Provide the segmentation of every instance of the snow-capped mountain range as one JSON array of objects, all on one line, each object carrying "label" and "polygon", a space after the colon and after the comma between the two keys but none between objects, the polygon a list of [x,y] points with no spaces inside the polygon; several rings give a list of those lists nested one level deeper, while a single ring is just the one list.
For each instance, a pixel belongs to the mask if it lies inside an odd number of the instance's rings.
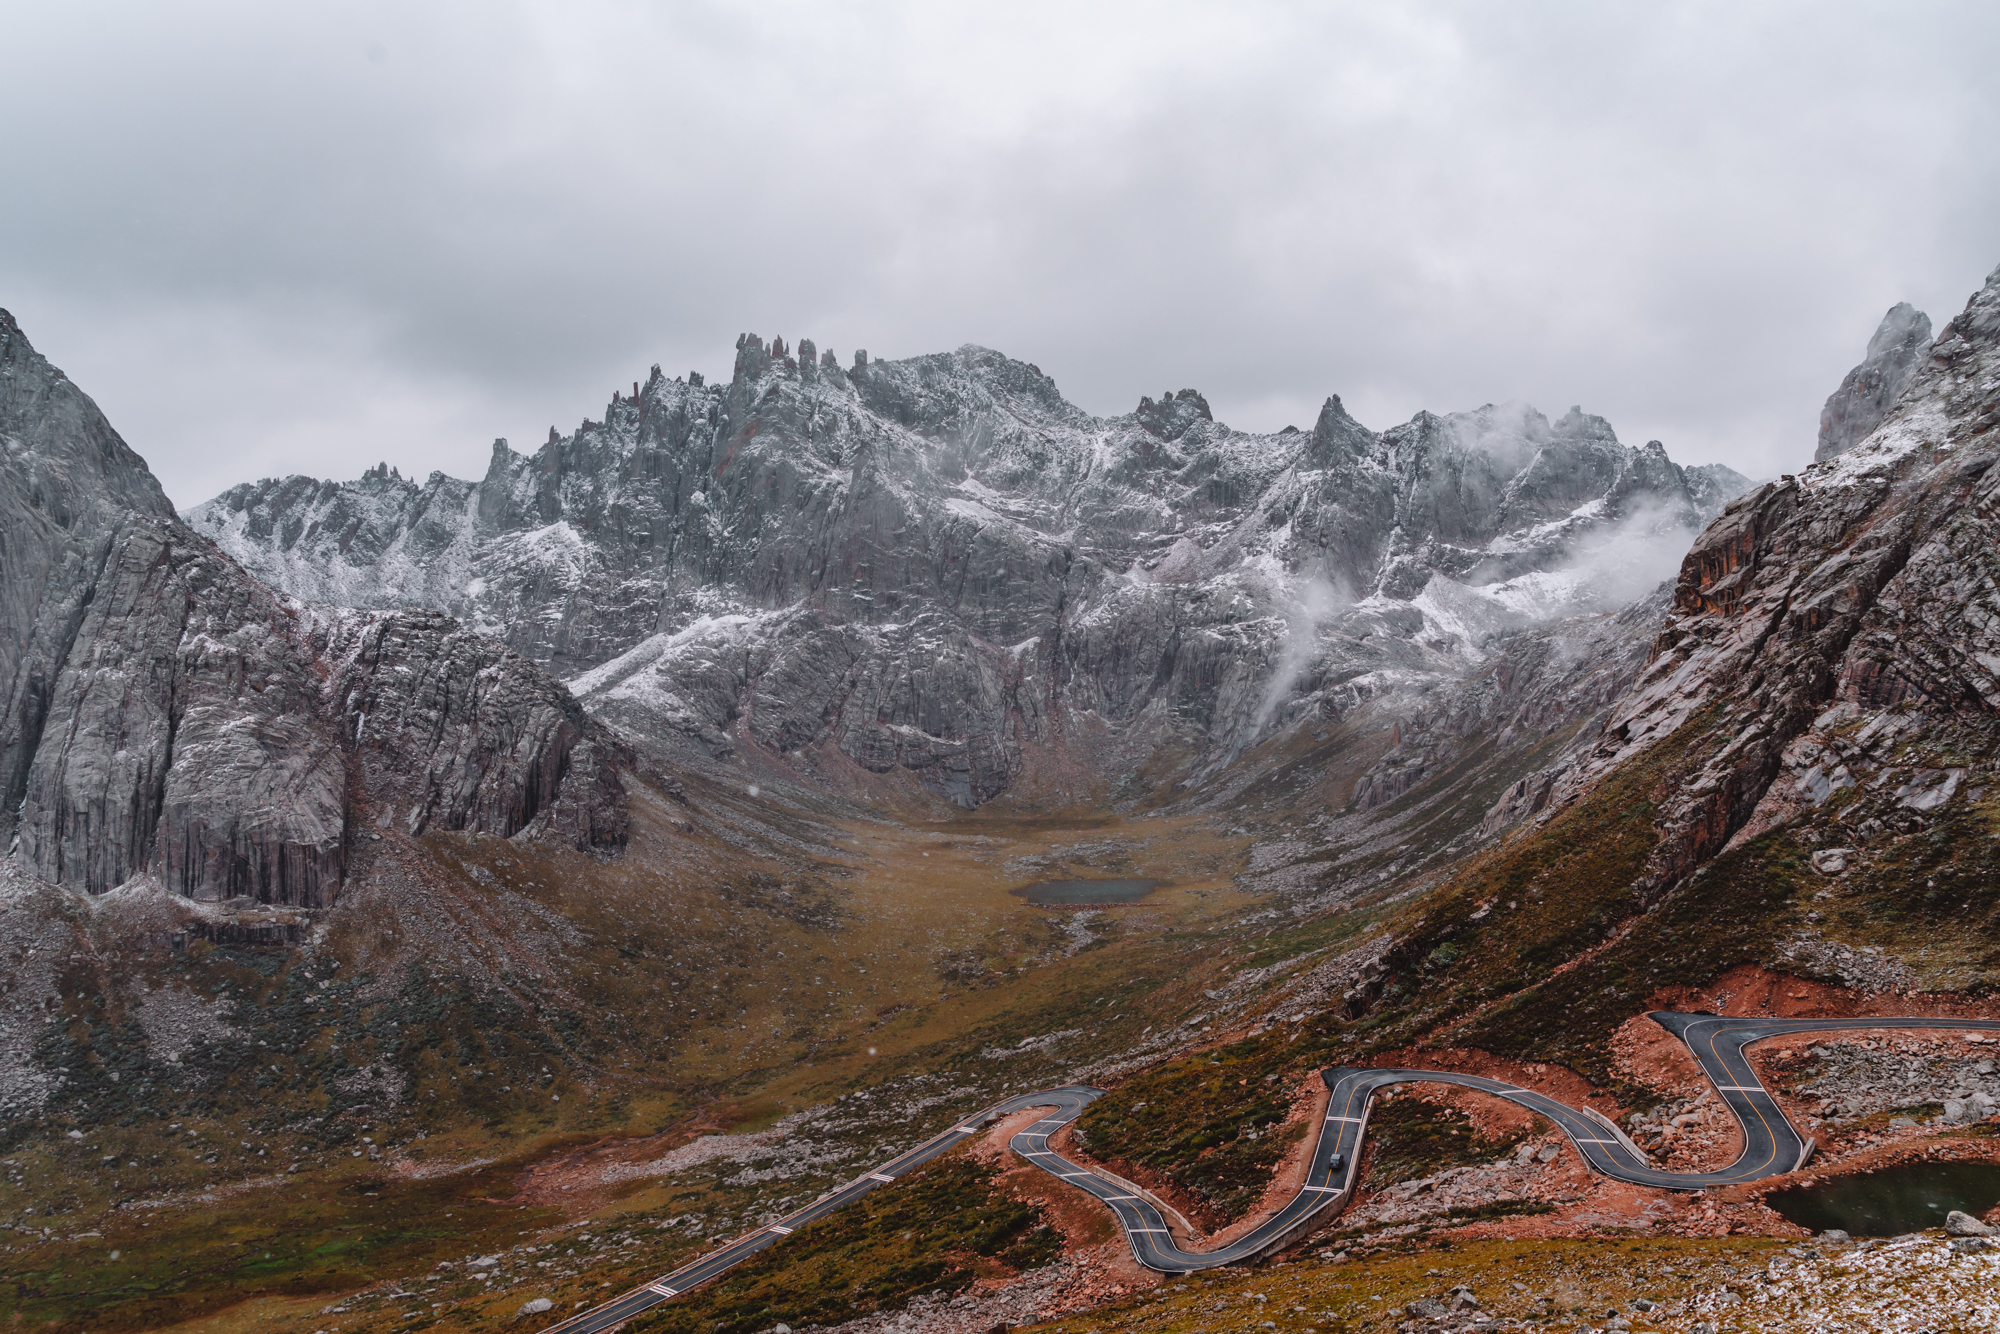
[{"label": "snow-capped mountain range", "polygon": [[1214,766],[1279,730],[1464,672],[1510,632],[1623,606],[1672,575],[1696,532],[1750,482],[1723,466],[1679,467],[1658,443],[1626,447],[1603,419],[1574,409],[1555,421],[1520,403],[1415,419],[1377,434],[1329,397],[1312,429],[1252,435],[1215,422],[1201,394],[1183,389],[1106,419],[1069,404],[1039,368],[979,347],[885,363],[744,335],[727,386],[653,372],[591,421],[525,455],[496,440],[485,478],[409,480],[383,465],[348,483],[293,477],[239,485],[184,516],[254,574],[304,600],[362,607],[441,609],[563,676],[590,710],[688,763],[757,758],[841,786],[890,791],[908,781],[965,806],[1018,787],[1118,795]]}]

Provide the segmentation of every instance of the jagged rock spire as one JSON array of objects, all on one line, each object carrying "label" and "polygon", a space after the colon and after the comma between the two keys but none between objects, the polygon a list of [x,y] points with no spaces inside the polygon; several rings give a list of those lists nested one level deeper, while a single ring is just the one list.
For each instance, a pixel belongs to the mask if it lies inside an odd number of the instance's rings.
[{"label": "jagged rock spire", "polygon": [[1912,374],[1931,344],[1932,325],[1927,315],[1907,303],[1898,303],[1886,313],[1869,343],[1865,359],[1848,373],[1838,388],[1827,399],[1821,415],[1815,461],[1825,461],[1848,450],[1872,433],[1908,384]]}]

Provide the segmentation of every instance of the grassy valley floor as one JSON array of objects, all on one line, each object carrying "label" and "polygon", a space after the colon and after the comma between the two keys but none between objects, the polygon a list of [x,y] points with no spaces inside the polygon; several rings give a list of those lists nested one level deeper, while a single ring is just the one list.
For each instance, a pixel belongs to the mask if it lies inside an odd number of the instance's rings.
[{"label": "grassy valley floor", "polygon": [[[419,1287],[424,1311],[511,1312],[520,1273],[469,1275],[466,1261],[591,1230],[589,1277],[570,1275],[565,1300],[665,1267],[768,1213],[801,1202],[971,1109],[1094,1063],[1201,1041],[1210,992],[1264,959],[1237,924],[1258,902],[1230,886],[1244,843],[1194,820],[1074,821],[973,817],[913,827],[854,822],[837,828],[812,866],[724,846],[667,803],[637,802],[633,849],[609,864],[515,842],[438,834],[376,851],[425,892],[329,918],[306,948],[208,943],[113,962],[88,904],[76,912],[40,1050],[68,1081],[42,1121],[14,1123],[0,1158],[0,1308],[48,1329],[142,1329],[196,1317],[217,1327],[346,1328],[374,1307],[406,1320]],[[1115,875],[1154,877],[1171,885],[1138,904],[1084,911],[1035,907],[1009,891],[1036,879]],[[169,1076],[160,1074],[162,996],[186,1022]],[[706,1134],[731,1147],[708,1161],[676,1164],[671,1154]]]}]

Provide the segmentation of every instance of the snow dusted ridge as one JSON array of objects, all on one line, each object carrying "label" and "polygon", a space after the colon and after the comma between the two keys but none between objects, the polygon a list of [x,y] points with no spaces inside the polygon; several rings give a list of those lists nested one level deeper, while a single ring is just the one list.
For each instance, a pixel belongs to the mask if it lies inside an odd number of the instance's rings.
[{"label": "snow dusted ridge", "polygon": [[1195,757],[1227,757],[1273,731],[1478,662],[1496,635],[1626,604],[1670,575],[1697,530],[1748,482],[1724,467],[1681,469],[1656,442],[1630,449],[1603,420],[1574,409],[1555,422],[1521,403],[1417,418],[1378,435],[1329,398],[1312,428],[1254,436],[1215,422],[1201,394],[1181,389],[1107,420],[1070,405],[1038,368],[975,346],[905,361],[838,364],[830,353],[743,336],[729,385],[652,375],[591,420],[526,456],[497,440],[485,478],[411,480],[382,466],[347,484],[296,477],[238,486],[186,518],[260,577],[312,602],[442,609],[564,675],[592,710],[699,763],[727,760],[749,746],[821,775],[912,774],[933,793],[976,806],[1030,772],[1118,772],[1171,742]]},{"label": "snow dusted ridge", "polygon": [[2000,502],[1994,428],[2000,421],[2000,268],[1916,360],[1869,434],[1831,456],[1731,501],[1689,551],[1649,658],[1592,743],[1541,804],[1546,810],[1700,717],[1705,720],[1683,755],[1654,817],[1663,834],[1638,885],[1643,894],[1664,892],[1717,853],[1800,819],[1841,790],[1861,790],[1839,816],[1840,828],[1880,829],[1900,811],[1927,814],[1951,801],[1966,770],[1927,762],[1933,749],[1912,742],[1947,717],[1987,717],[2000,707],[2000,619],[1992,527]]}]

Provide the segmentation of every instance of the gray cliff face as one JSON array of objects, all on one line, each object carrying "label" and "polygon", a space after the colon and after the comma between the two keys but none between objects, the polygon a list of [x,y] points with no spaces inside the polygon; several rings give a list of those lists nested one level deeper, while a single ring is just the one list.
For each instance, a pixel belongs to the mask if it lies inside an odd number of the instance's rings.
[{"label": "gray cliff face", "polygon": [[0,487],[0,622],[8,631],[0,637],[0,707],[6,724],[0,731],[0,821],[20,807],[31,763],[49,713],[57,676],[74,643],[89,606],[89,594],[121,531],[137,518],[172,523],[175,510],[145,466],[108,425],[89,398],[29,345],[8,313],[0,312]]},{"label": "gray cliff face", "polygon": [[1873,432],[1840,456],[1736,499],[1690,550],[1676,585],[1673,609],[1633,692],[1619,703],[1581,773],[1585,780],[1672,736],[1687,748],[1660,802],[1662,839],[1649,874],[1655,887],[1674,883],[1720,849],[1817,808],[1839,791],[1862,789],[1839,813],[1847,836],[1863,840],[1885,820],[1906,821],[1948,803],[1970,771],[1933,755],[1990,756],[2000,737],[2000,414],[2000,269],[1918,361],[1899,397]]},{"label": "gray cliff face", "polygon": [[467,828],[507,835],[536,824],[586,847],[615,845],[623,835],[623,807],[608,741],[559,682],[517,655],[432,613],[345,611],[307,606],[273,592],[177,519],[143,462],[121,441],[92,403],[31,347],[11,317],[0,311],[0,532],[4,532],[4,643],[6,829],[27,869],[47,881],[99,893],[146,871],[190,898],[325,906],[341,885],[349,843],[372,826]]},{"label": "gray cliff face", "polygon": [[1815,461],[1824,462],[1852,448],[1875,430],[1903,392],[1930,347],[1932,327],[1927,315],[1904,302],[1890,308],[1870,340],[1864,360],[1850,371],[1827,401],[1822,411]]},{"label": "gray cliff face", "polygon": [[[1312,430],[1253,436],[1217,423],[1199,392],[1175,390],[1121,418],[1097,419],[1066,401],[1038,368],[981,348],[842,368],[829,352],[744,336],[729,385],[652,375],[592,420],[525,457],[498,441],[484,479],[408,481],[382,468],[344,485],[297,478],[242,485],[189,513],[189,523],[260,576],[302,598],[371,607],[436,607],[566,676],[594,714],[692,764],[770,758],[826,783],[875,793],[907,782],[970,806],[1024,782],[1079,797],[1169,748],[1189,774],[1214,766],[1281,729],[1468,666],[1498,635],[1623,604],[1667,575],[1699,526],[1745,482],[1725,469],[1683,470],[1657,445],[1625,447],[1603,420],[1574,410],[1555,422],[1520,404],[1417,419],[1377,435],[1330,398]],[[1632,565],[1607,583],[1599,567]]]}]

